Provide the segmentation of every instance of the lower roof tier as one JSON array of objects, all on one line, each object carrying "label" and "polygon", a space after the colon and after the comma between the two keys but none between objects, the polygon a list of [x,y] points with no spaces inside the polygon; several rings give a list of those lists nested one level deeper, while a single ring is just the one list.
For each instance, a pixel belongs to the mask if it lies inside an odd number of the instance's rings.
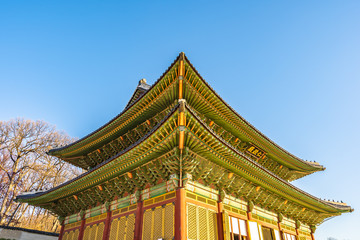
[{"label": "lower roof tier", "polygon": [[155,185],[160,181],[168,181],[173,174],[180,176],[185,185],[188,179],[184,176],[192,176],[193,181],[201,181],[206,185],[232,196],[243,199],[256,205],[310,225],[320,224],[324,219],[346,212],[352,211],[351,207],[341,203],[331,203],[315,197],[297,188],[279,177],[236,149],[225,141],[214,132],[190,109],[186,107],[184,103],[175,107],[154,129],[137,142],[127,148],[114,157],[72,180],[45,192],[18,196],[16,200],[45,208],[61,216],[65,216],[111,200]]}]

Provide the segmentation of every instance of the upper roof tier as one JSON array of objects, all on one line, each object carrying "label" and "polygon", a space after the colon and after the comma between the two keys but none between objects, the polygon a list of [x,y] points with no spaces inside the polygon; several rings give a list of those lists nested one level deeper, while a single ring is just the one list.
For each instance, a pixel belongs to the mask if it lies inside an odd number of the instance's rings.
[{"label": "upper roof tier", "polygon": [[[213,131],[233,146],[285,180],[291,181],[325,168],[317,163],[304,161],[283,149],[263,134],[232,109],[208,84],[195,69],[187,58],[184,53],[180,53],[173,63],[151,87],[141,80],[132,97],[123,111],[117,116],[100,128],[79,140],[60,148],[50,150],[48,154],[56,156],[75,165],[86,169],[92,168],[108,159],[135,142],[149,131],[151,125],[156,124],[177,102],[179,98],[185,99],[188,105],[209,127]],[[183,77],[179,77],[180,66],[184,69]],[[179,86],[183,89],[183,96],[179,96]],[[179,85],[179,78],[184,84]]]}]

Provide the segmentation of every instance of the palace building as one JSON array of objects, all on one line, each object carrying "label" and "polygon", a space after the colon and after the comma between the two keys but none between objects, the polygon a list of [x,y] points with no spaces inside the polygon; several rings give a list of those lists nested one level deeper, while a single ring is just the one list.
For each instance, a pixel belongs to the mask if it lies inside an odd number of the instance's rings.
[{"label": "palace building", "polygon": [[154,240],[162,239],[193,240],[314,240],[314,231],[324,220],[354,210],[344,203],[322,200],[305,192],[294,186],[290,182],[326,168],[318,163],[305,161],[284,150],[249,123],[230,107],[208,84],[198,73],[184,54],[180,54],[160,78],[151,86],[142,79],[125,108],[120,114],[100,128],[81,139],[64,147],[51,150],[47,153],[88,171],[78,177],[47,191],[17,196],[17,201],[27,203],[47,209],[58,216],[62,226],[59,239],[66,240],[98,239],[111,240],[119,239]]}]

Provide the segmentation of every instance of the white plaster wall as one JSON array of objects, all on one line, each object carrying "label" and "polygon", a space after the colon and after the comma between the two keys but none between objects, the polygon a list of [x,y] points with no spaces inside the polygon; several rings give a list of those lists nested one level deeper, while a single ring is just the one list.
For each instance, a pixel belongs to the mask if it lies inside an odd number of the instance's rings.
[{"label": "white plaster wall", "polygon": [[16,230],[6,229],[0,228],[0,238],[10,239],[19,240],[56,240],[59,238],[57,237],[39,234],[32,233]]}]

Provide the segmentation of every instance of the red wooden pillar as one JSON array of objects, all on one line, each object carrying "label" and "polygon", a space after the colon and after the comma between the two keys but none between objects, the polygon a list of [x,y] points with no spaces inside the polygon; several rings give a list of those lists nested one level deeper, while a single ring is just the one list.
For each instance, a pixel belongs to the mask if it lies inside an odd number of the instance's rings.
[{"label": "red wooden pillar", "polygon": [[311,239],[314,240],[315,240],[314,233],[311,233]]},{"label": "red wooden pillar", "polygon": [[107,240],[109,239],[110,231],[111,218],[111,214],[110,207],[108,207],[107,210],[107,216],[105,222],[104,232],[103,236],[103,240]]},{"label": "red wooden pillar", "polygon": [[248,220],[252,221],[250,220],[252,220],[252,212],[251,211],[247,211],[247,216]]},{"label": "red wooden pillar", "polygon": [[299,234],[299,229],[296,227],[295,231],[296,229],[296,239],[299,240],[300,239]]},{"label": "red wooden pillar", "polygon": [[217,218],[218,234],[218,238],[219,240],[223,240],[224,238],[224,234],[223,217],[223,203],[220,201],[219,200],[217,204],[218,208]]},{"label": "red wooden pillar", "polygon": [[296,239],[299,240],[300,240],[300,230],[299,230],[301,226],[300,222],[297,220],[296,219],[295,225],[296,235]]},{"label": "red wooden pillar", "polygon": [[314,234],[316,229],[315,226],[311,226],[310,228],[311,232],[311,239],[314,240],[315,240],[315,238]]},{"label": "red wooden pillar", "polygon": [[284,236],[281,226],[280,222],[278,222],[279,233],[280,235],[281,240],[284,240]]},{"label": "red wooden pillar", "polygon": [[79,235],[78,240],[82,240],[83,238],[85,226],[85,221],[86,221],[84,217],[85,217],[85,215],[84,213],[82,217],[82,221],[81,223]]},{"label": "red wooden pillar", "polygon": [[134,236],[134,240],[141,240],[142,238],[142,234],[143,216],[143,200],[142,202],[141,199],[137,202],[137,207],[135,215],[135,225]]},{"label": "red wooden pillar", "polygon": [[186,238],[186,214],[185,195],[185,189],[183,188],[179,188],[176,190],[176,194],[175,213],[175,240],[185,240]]},{"label": "red wooden pillar", "polygon": [[64,232],[65,224],[64,225],[65,220],[62,220],[61,223],[61,228],[59,236],[59,238],[57,239],[62,240]]}]

